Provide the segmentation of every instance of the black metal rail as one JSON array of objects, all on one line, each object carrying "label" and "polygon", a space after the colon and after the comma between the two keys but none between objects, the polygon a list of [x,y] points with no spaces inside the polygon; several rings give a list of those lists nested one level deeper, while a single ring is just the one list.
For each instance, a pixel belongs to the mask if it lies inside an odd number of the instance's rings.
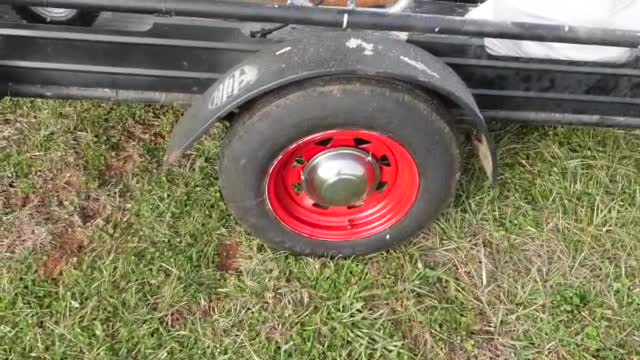
[{"label": "black metal rail", "polygon": [[[240,29],[241,23],[212,20],[198,20],[178,17],[167,19],[138,16],[155,25],[143,32],[115,29],[57,27],[32,24],[0,23],[0,51],[4,54],[0,62],[0,76],[4,81],[1,95],[13,96],[163,103],[188,103],[202,93],[224,72],[271,41],[250,39]],[[615,65],[491,57],[486,53],[482,39],[459,36],[414,35],[408,41],[437,56],[450,65],[472,89],[483,112],[488,118],[530,123],[624,127],[640,128],[640,73],[636,63]],[[134,15],[112,14],[115,19]]]},{"label": "black metal rail", "polygon": [[564,113],[544,112],[516,111],[484,111],[483,114],[486,119],[494,121],[516,122],[534,125],[581,126],[589,126],[615,128],[621,128],[640,129],[640,118],[636,117],[609,116],[595,115],[588,115]]},{"label": "black metal rail", "polygon": [[[45,25],[0,24],[1,51],[5,54],[0,62],[0,75],[9,85],[7,94],[18,96],[84,98],[154,102],[164,102],[179,98],[180,103],[201,93],[232,66],[269,43],[245,38],[238,29],[220,27],[220,23],[213,20],[211,25],[188,26],[183,24],[157,24],[145,32],[53,27]],[[501,110],[521,110],[541,112],[551,108],[556,112],[569,113],[632,116],[640,111],[640,71],[632,64],[617,66],[602,64],[571,65],[567,63],[490,58],[476,39],[433,35],[412,37],[410,41],[439,57],[453,68],[473,90],[481,108],[486,111]],[[162,93],[174,94],[166,98]],[[477,54],[478,49],[484,56]]]},{"label": "black metal rail", "polygon": [[203,0],[0,0],[0,4],[28,6],[41,6],[94,9],[112,11],[229,19],[248,21],[271,22],[334,27],[422,33],[431,33],[552,42],[599,45],[635,48],[640,47],[640,36],[639,32],[609,29],[515,22],[500,22],[462,18],[460,17],[405,13],[388,14],[363,10],[356,10],[329,8],[281,7],[264,6],[246,3]]},{"label": "black metal rail", "polygon": [[82,100],[87,99],[114,102],[130,102],[154,104],[174,104],[189,105],[199,96],[194,94],[176,93],[153,91],[92,88],[65,86],[22,84],[9,83],[6,87],[7,96],[52,99]]},{"label": "black metal rail", "polygon": [[263,46],[259,44],[212,41],[185,39],[173,39],[145,34],[138,36],[117,34],[107,34],[96,32],[82,32],[83,28],[79,30],[66,28],[63,32],[49,29],[45,30],[38,30],[18,28],[0,28],[0,36],[7,36],[56,40],[70,40],[87,41],[103,43],[133,44],[140,45],[149,45],[207,49],[220,49],[253,53],[261,50]]}]

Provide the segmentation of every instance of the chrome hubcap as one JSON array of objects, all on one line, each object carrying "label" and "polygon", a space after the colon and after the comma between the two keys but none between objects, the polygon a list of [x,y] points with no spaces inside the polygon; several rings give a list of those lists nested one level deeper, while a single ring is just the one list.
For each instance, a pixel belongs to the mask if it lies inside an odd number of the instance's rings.
[{"label": "chrome hubcap", "polygon": [[338,148],[321,153],[313,158],[308,164],[303,175],[303,184],[305,191],[316,203],[327,207],[336,206],[353,206],[363,202],[370,195],[374,192],[380,179],[380,167],[375,159],[368,153],[358,149],[348,148]]}]

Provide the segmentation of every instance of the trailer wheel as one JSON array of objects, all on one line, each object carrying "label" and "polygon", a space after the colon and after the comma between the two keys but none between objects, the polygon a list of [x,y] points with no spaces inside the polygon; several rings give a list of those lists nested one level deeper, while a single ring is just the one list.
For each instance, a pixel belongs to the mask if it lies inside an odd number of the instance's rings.
[{"label": "trailer wheel", "polygon": [[100,14],[99,12],[70,9],[43,7],[21,7],[23,6],[14,8],[17,14],[25,21],[33,23],[38,23],[62,25],[83,26],[87,27],[93,25],[96,21]]},{"label": "trailer wheel", "polygon": [[408,86],[376,80],[346,78],[342,79],[316,79],[275,91],[250,105],[233,123],[226,140],[220,171],[222,193],[231,211],[240,223],[256,236],[274,247],[300,255],[323,256],[349,256],[370,254],[392,248],[412,237],[433,222],[450,201],[455,191],[459,173],[459,151],[456,139],[449,125],[449,113],[438,101]]}]

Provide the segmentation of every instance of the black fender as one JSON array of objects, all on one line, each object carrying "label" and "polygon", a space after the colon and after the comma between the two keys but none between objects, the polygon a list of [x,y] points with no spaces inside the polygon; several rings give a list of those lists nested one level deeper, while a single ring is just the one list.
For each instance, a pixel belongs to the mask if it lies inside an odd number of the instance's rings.
[{"label": "black fender", "polygon": [[250,57],[232,69],[195,102],[174,129],[166,159],[167,164],[176,161],[182,153],[192,147],[216,122],[244,104],[272,90],[298,81],[325,76],[345,76],[352,75],[388,79],[404,82],[434,92],[458,105],[466,113],[465,120],[474,131],[474,144],[488,176],[493,180],[496,174],[496,155],[483,117],[470,91],[458,75],[443,62],[422,49],[401,40],[378,34],[355,32],[323,32],[270,46]]}]

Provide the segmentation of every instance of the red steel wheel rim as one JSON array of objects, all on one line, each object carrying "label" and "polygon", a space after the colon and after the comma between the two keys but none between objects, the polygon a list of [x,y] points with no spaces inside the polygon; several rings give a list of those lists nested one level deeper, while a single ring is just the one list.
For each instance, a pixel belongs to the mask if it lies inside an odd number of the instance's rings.
[{"label": "red steel wheel rim", "polygon": [[[319,133],[302,139],[285,150],[275,161],[268,173],[266,187],[268,204],[278,220],[288,228],[308,238],[329,241],[350,241],[365,238],[385,231],[403,219],[413,207],[418,195],[420,183],[420,175],[414,159],[407,149],[391,137],[375,132],[364,130],[333,130]],[[314,158],[337,149],[351,149],[369,154],[370,161],[375,162],[380,169],[374,191],[364,200],[349,206],[327,206],[318,204],[305,191],[303,175],[307,166]]]}]

